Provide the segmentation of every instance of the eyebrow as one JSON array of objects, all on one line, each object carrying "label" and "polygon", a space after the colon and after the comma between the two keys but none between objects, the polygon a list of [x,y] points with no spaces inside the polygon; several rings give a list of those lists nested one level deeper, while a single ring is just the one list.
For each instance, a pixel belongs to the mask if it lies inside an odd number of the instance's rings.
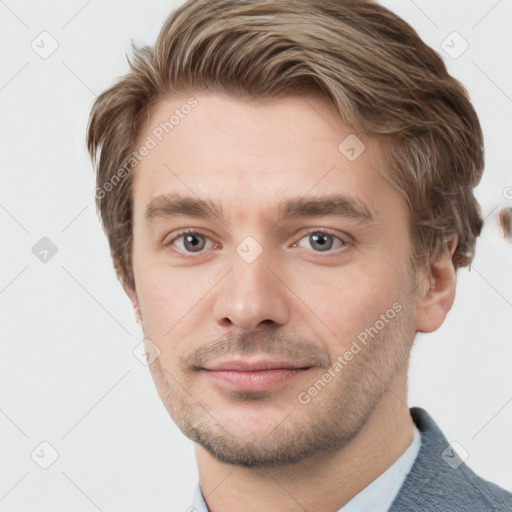
[{"label": "eyebrow", "polygon": [[[290,219],[326,216],[344,217],[358,222],[369,223],[374,222],[374,217],[367,205],[357,198],[336,194],[308,196],[290,199],[278,204],[278,215],[277,222]],[[221,204],[217,205],[210,200],[205,200],[195,197],[176,194],[168,194],[154,197],[146,207],[144,218],[147,223],[151,223],[154,219],[181,216],[188,216],[212,220],[216,218],[224,222],[226,221]]]}]

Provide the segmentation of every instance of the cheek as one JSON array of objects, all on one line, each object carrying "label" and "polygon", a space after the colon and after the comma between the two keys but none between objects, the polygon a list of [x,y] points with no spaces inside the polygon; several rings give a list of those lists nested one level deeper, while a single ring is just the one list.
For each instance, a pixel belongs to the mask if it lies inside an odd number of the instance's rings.
[{"label": "cheek", "polygon": [[171,284],[160,276],[155,276],[153,272],[147,272],[142,281],[138,283],[139,289],[137,293],[140,304],[144,336],[152,341],[159,348],[159,360],[163,368],[171,369],[176,361],[176,354],[182,350],[183,331],[187,317],[184,308],[183,293],[178,293]]},{"label": "cheek", "polygon": [[176,313],[178,305],[172,302],[176,294],[169,293],[164,285],[158,284],[151,286],[146,282],[146,286],[141,284],[138,294],[145,336],[149,338],[158,345],[162,351],[163,339],[168,337],[172,330],[173,326],[177,323],[179,318]]},{"label": "cheek", "polygon": [[140,306],[145,335],[157,344],[162,351],[167,349],[171,345],[176,349],[182,339],[190,333],[190,329],[198,326],[198,316],[204,317],[204,310],[206,302],[204,298],[214,282],[210,275],[198,275],[197,269],[172,268],[155,258],[139,258],[134,261],[134,269],[138,301]]},{"label": "cheek", "polygon": [[325,324],[325,331],[336,335],[338,345],[350,344],[351,340],[367,327],[373,325],[380,315],[386,313],[401,296],[400,285],[404,279],[392,266],[386,267],[376,265],[334,269],[324,273],[318,273],[314,278],[308,279],[306,283],[301,280],[296,282],[294,289],[298,295],[308,307],[307,315],[312,317],[316,324]]},{"label": "cheek", "polygon": [[169,270],[156,263],[153,257],[142,252],[134,252],[133,265],[137,295],[145,328],[145,334],[149,337],[153,336],[159,338],[178,320],[173,318],[179,314],[180,294],[176,292],[180,287],[180,283],[176,276],[171,276]]}]

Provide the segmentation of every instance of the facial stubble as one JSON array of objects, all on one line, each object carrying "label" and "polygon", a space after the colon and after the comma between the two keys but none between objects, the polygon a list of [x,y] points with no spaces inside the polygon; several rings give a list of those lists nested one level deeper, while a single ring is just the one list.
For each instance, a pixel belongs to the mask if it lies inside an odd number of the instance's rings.
[{"label": "facial stubble", "polygon": [[[159,357],[149,367],[159,395],[174,422],[187,437],[204,447],[211,455],[220,461],[237,466],[256,468],[275,468],[296,463],[337,451],[350,442],[362,428],[398,373],[407,371],[410,352],[414,338],[413,318],[414,313],[411,297],[402,299],[403,310],[369,341],[325,388],[306,405],[295,399],[289,409],[275,425],[269,425],[266,432],[248,432],[231,421],[222,419],[222,411],[215,410],[189,390],[189,381],[178,365],[169,370],[163,366]],[[279,334],[274,332],[252,349],[248,346],[246,337],[232,339],[231,345],[219,344],[226,353],[231,346],[234,353],[268,352],[271,347],[279,347]],[[318,371],[308,386],[321,378],[329,361],[318,352]],[[226,402],[226,407],[248,407],[247,400],[235,400]],[[293,349],[289,343],[289,337],[285,337],[286,352],[293,356]],[[260,407],[266,396],[261,395],[253,399]],[[295,398],[305,389],[296,389]],[[296,346],[317,346],[311,343]],[[280,352],[274,349],[270,352]]]}]

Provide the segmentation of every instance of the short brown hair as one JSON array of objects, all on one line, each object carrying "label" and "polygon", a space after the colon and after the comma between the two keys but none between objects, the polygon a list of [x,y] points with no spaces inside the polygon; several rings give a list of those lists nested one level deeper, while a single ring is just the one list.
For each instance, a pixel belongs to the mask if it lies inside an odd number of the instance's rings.
[{"label": "short brown hair", "polygon": [[[87,146],[97,173],[97,205],[108,240],[117,274],[123,283],[135,290],[131,261],[132,249],[132,210],[131,173],[118,173],[133,151],[137,139],[155,103],[174,94],[189,91],[224,92],[237,97],[264,98],[316,93],[326,99],[339,113],[343,122],[357,133],[377,137],[383,142],[385,176],[407,201],[411,213],[410,232],[417,261],[437,255],[450,235],[457,234],[458,242],[453,258],[455,268],[470,265],[483,223],[473,189],[479,183],[484,167],[483,136],[477,115],[463,86],[449,74],[440,55],[423,42],[414,29],[394,13],[370,0],[190,0],[168,16],[153,48],[133,46],[134,58],[129,62],[131,71],[96,99],[91,112],[87,134]],[[102,187],[105,183],[115,184],[107,194]]]}]

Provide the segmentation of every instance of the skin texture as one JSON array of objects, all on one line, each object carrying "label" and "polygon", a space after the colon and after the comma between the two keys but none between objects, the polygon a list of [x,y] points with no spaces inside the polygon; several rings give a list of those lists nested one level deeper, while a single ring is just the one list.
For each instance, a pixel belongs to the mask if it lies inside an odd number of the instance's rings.
[{"label": "skin texture", "polygon": [[[125,289],[142,321],[143,333],[160,352],[150,369],[163,404],[180,429],[195,442],[202,491],[211,511],[236,510],[338,510],[397,460],[412,441],[414,427],[407,406],[407,364],[416,331],[429,332],[440,327],[454,299],[455,275],[451,259],[457,240],[447,240],[445,253],[416,274],[411,271],[412,248],[408,236],[409,211],[403,199],[379,174],[380,149],[376,140],[359,136],[367,147],[355,161],[349,161],[337,147],[352,131],[341,123],[332,108],[318,98],[292,97],[254,102],[216,94],[193,94],[198,104],[142,160],[133,175],[133,266],[136,290]],[[222,382],[205,369],[222,359],[259,358],[297,363],[308,368],[265,390],[246,390]],[[371,222],[344,215],[278,219],[278,204],[284,200],[341,193],[364,204],[372,216]],[[221,206],[224,220],[189,215],[144,217],[149,202],[165,194],[180,194]],[[142,144],[154,129],[190,99],[185,94],[156,104],[139,139]],[[331,368],[331,379],[306,403],[298,399]],[[348,357],[344,355],[363,332],[373,326],[372,336]],[[195,239],[176,238],[183,229],[195,232]],[[334,371],[333,363],[343,356],[342,370]],[[250,263],[242,255],[258,256]]]}]

